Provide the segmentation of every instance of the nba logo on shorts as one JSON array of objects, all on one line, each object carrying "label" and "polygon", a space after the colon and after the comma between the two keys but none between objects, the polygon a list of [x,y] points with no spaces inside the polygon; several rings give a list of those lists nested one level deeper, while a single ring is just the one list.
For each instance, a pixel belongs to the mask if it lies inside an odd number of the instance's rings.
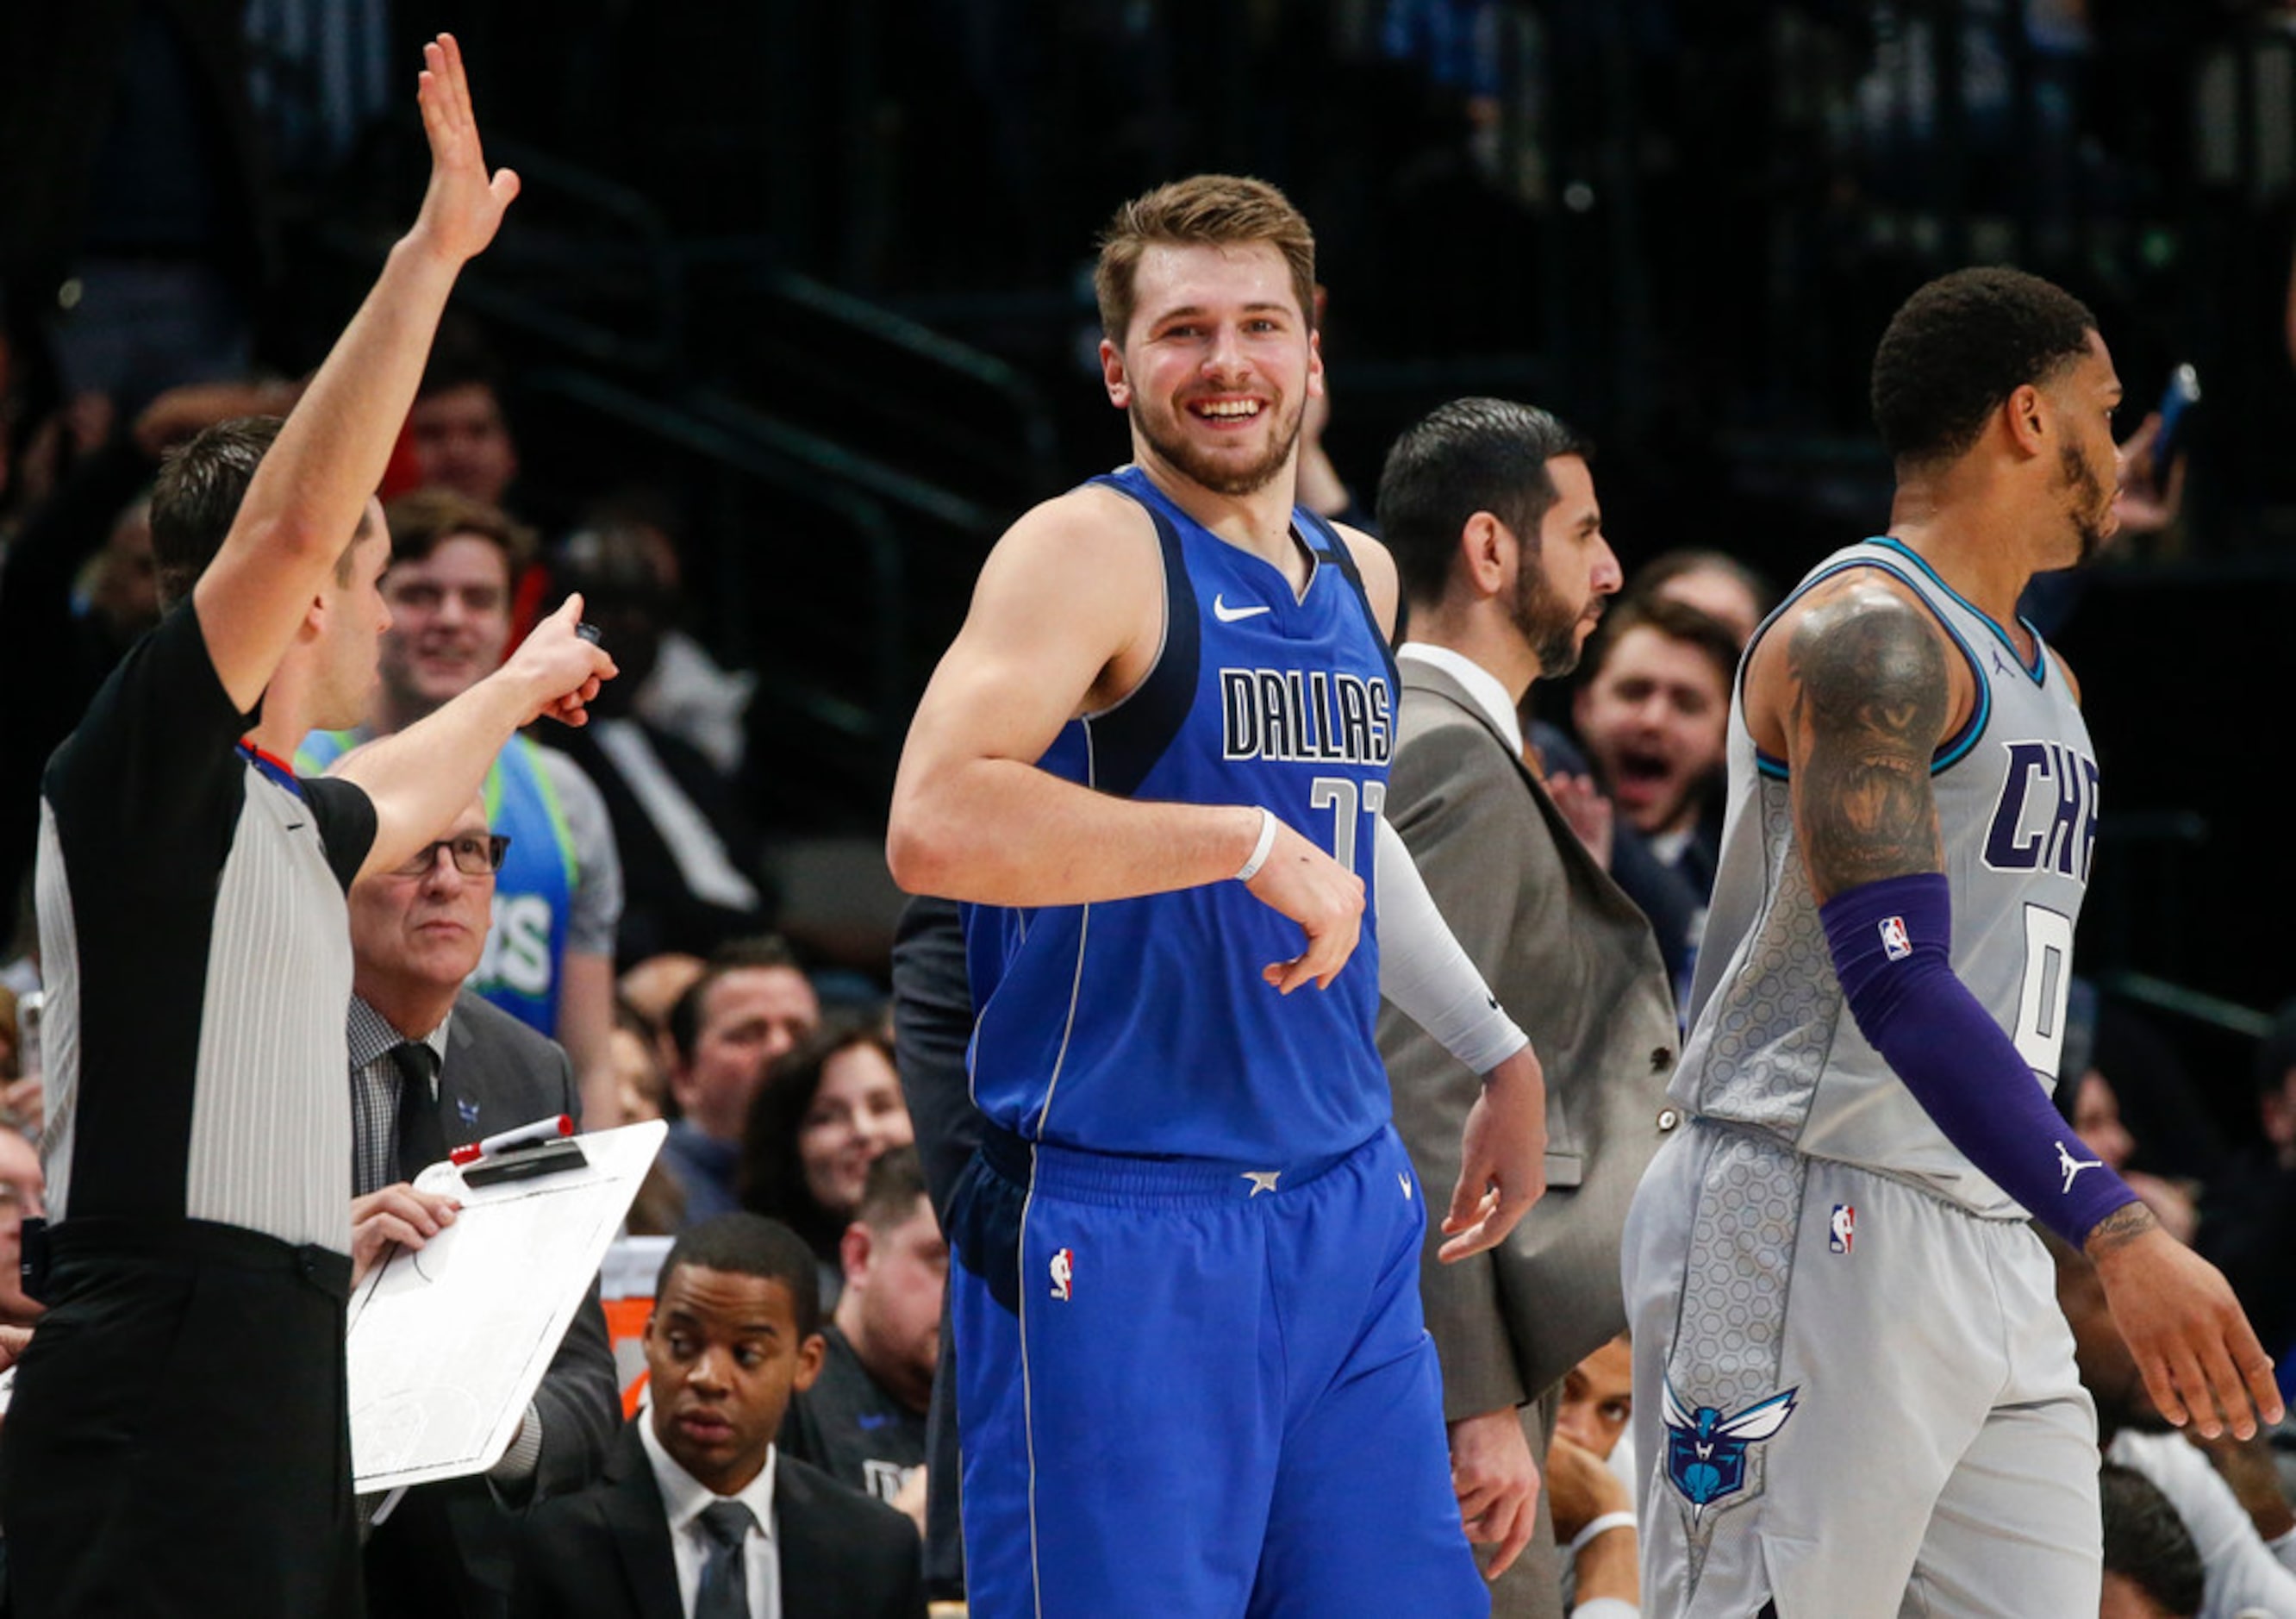
[{"label": "nba logo on shorts", "polygon": [[1854,1244],[1856,1219],[1854,1205],[1837,1204],[1833,1206],[1829,1229],[1829,1251],[1839,1255],[1851,1253]]},{"label": "nba logo on shorts", "polygon": [[1883,920],[1879,925],[1881,937],[1886,955],[1891,960],[1903,960],[1912,953],[1908,933],[1901,916],[1893,916]]},{"label": "nba logo on shorts", "polygon": [[1050,1260],[1051,1295],[1057,1300],[1067,1303],[1072,1299],[1073,1253],[1071,1249],[1064,1247],[1055,1252]]}]

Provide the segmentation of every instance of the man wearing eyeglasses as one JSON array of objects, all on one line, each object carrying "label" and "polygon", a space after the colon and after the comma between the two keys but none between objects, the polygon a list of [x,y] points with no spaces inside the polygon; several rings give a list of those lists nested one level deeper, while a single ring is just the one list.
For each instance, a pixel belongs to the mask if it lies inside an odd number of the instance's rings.
[{"label": "man wearing eyeglasses", "polygon": [[[361,876],[348,893],[355,979],[347,1026],[353,1118],[353,1258],[362,1272],[394,1244],[417,1249],[455,1218],[454,1200],[409,1183],[458,1143],[560,1113],[580,1116],[579,1091],[563,1048],[463,987],[487,944],[496,880],[510,840],[490,832],[483,797],[470,801],[444,835],[393,868]],[[507,1452],[488,1473],[412,1490],[367,1541],[363,1556],[368,1619],[440,1614],[499,1615],[507,1609],[514,1511],[586,1485],[600,1473],[620,1418],[611,1352],[594,1286],[567,1332]]]}]

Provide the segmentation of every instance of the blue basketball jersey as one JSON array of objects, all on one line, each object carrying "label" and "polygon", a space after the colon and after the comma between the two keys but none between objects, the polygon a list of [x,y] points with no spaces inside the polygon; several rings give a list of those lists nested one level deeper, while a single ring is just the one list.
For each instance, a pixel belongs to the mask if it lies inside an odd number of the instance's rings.
[{"label": "blue basketball jersey", "polygon": [[[971,1058],[974,1099],[988,1118],[1019,1137],[1089,1150],[1275,1164],[1352,1149],[1388,1122],[1390,1096],[1372,1033],[1380,992],[1375,916],[1367,906],[1359,947],[1329,988],[1280,996],[1261,979],[1262,968],[1300,952],[1302,931],[1232,881],[1170,892],[1088,905],[1020,908],[965,907],[968,958],[978,1019]],[[1398,679],[1343,540],[1312,514],[1295,508],[1293,526],[1315,556],[1307,588],[1296,598],[1283,571],[1204,530],[1134,466],[1095,480],[1135,498],[1154,520],[1163,559],[1165,636],[1155,666],[1136,689],[1109,710],[1070,722],[1038,763],[1049,772],[1108,793],[1146,801],[1263,806],[1370,882],[1374,820],[1384,801]]]}]

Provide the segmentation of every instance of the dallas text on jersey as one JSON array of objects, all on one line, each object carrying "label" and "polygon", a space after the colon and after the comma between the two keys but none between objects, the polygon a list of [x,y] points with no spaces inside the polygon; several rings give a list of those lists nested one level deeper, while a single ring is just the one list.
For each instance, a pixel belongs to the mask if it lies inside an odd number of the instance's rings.
[{"label": "dallas text on jersey", "polygon": [[1386,764],[1392,746],[1391,693],[1384,677],[1364,678],[1342,671],[1224,668],[1219,671],[1223,700],[1223,758],[1231,760],[1256,759],[1286,762],[1340,761],[1372,764]]}]

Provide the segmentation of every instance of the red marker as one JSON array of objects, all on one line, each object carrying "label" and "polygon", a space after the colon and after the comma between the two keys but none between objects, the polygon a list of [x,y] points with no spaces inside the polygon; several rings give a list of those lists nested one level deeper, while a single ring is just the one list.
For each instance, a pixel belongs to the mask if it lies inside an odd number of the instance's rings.
[{"label": "red marker", "polygon": [[453,1149],[449,1155],[452,1163],[458,1166],[472,1163],[483,1157],[491,1157],[574,1135],[574,1124],[570,1115],[561,1114],[537,1121]]}]

